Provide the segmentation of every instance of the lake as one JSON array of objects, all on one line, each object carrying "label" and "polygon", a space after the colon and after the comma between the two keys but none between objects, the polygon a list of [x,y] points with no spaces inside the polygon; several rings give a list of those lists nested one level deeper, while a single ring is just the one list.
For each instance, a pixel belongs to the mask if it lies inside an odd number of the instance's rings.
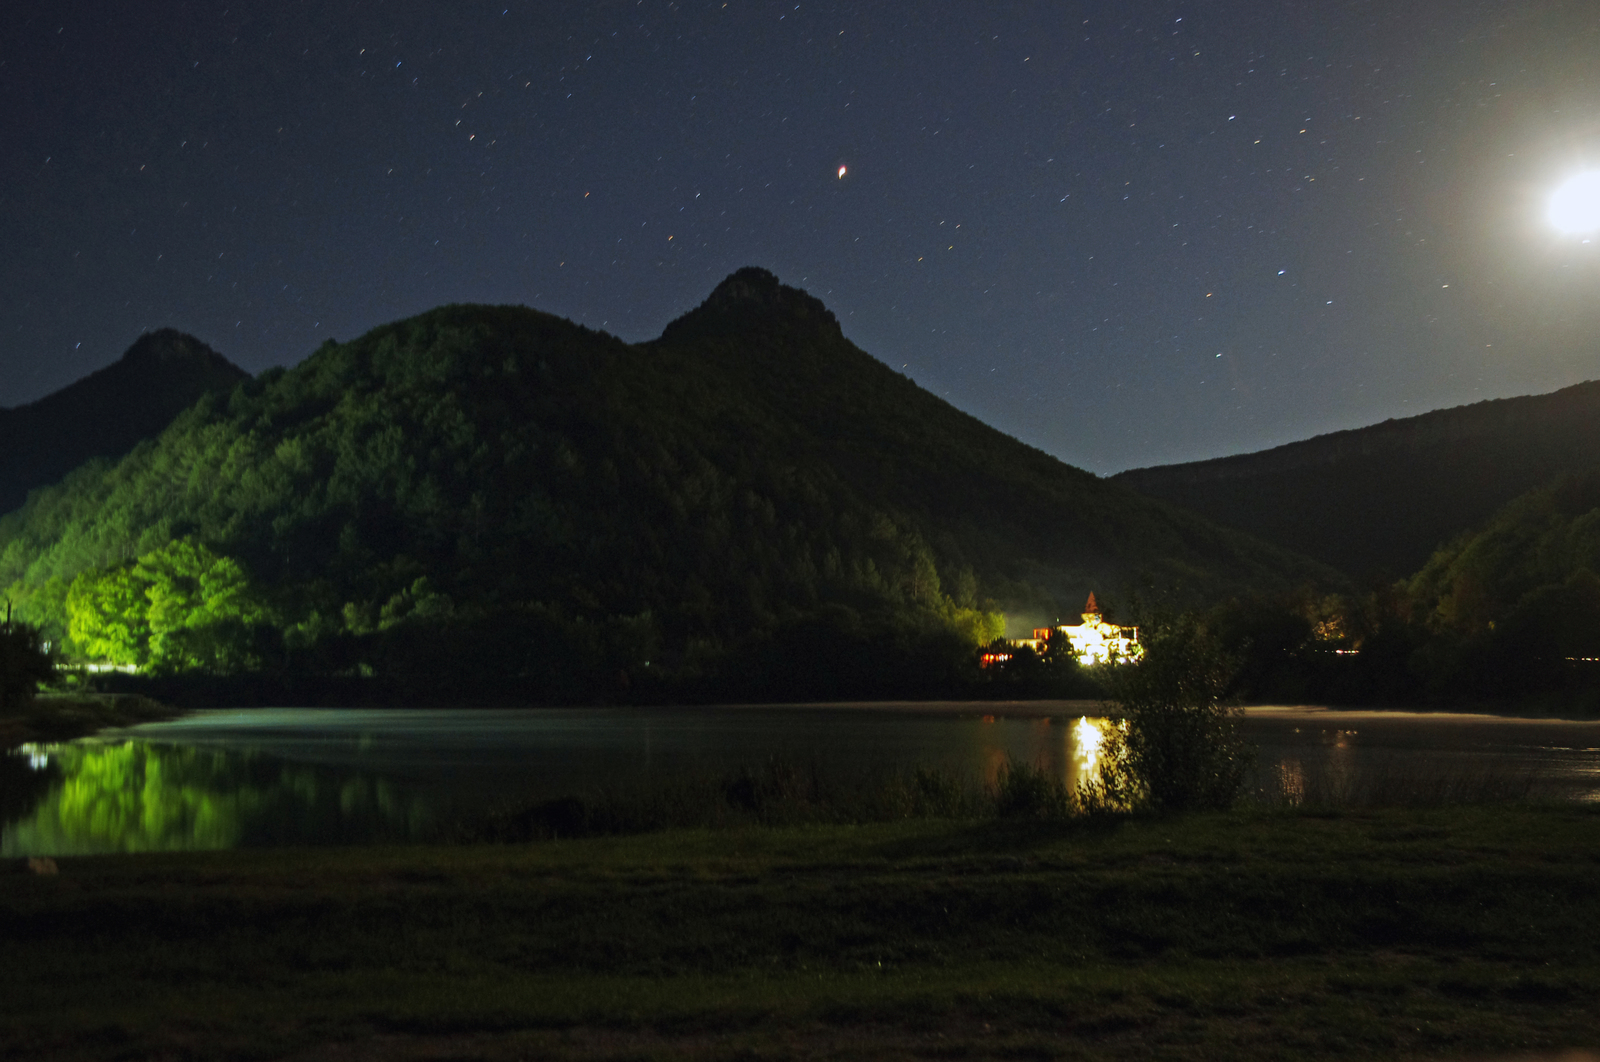
[{"label": "lake", "polygon": [[[991,780],[1008,758],[1033,763],[1073,783],[1091,769],[1099,728],[1091,701],[701,707],[454,710],[392,709],[242,709],[209,711],[57,745],[28,746],[0,759],[0,856],[52,855],[316,844],[366,844],[427,840],[452,821],[504,804],[757,767],[775,758],[846,778],[924,765],[977,780]],[[1251,708],[1245,712],[1244,731],[1260,752],[1253,787],[1287,799],[1350,801],[1506,794],[1582,800],[1600,799],[1600,722],[1514,719],[1479,715],[1333,711],[1316,708]]]}]

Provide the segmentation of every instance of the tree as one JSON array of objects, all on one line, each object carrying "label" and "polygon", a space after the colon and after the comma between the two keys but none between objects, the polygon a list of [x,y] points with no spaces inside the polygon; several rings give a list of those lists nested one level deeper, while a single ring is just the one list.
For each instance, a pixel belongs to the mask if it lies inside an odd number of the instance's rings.
[{"label": "tree", "polygon": [[1090,797],[1128,808],[1145,808],[1161,813],[1226,809],[1236,799],[1254,754],[1238,733],[1239,709],[1225,698],[1238,666],[1213,634],[1191,616],[1185,616],[1148,636],[1142,661],[1116,669],[1111,675],[1112,701],[1125,721],[1104,750],[1100,792]]},{"label": "tree", "polygon": [[54,659],[42,639],[37,627],[12,619],[10,603],[7,602],[5,622],[0,623],[0,714],[14,714],[23,710],[31,704],[38,685],[53,678],[55,673]]},{"label": "tree", "polygon": [[230,671],[246,666],[250,648],[250,628],[267,620],[267,612],[238,561],[218,554],[192,537],[184,537],[140,558],[133,574],[144,583],[144,594],[148,600],[149,666],[166,672],[199,669]]},{"label": "tree", "polygon": [[148,601],[144,594],[144,585],[130,564],[106,570],[91,570],[80,573],[73,581],[66,595],[67,626],[69,637],[86,655],[122,666],[138,666],[146,662],[149,642]]},{"label": "tree", "polygon": [[82,572],[73,582],[66,596],[69,635],[85,653],[117,664],[171,671],[202,669],[232,672],[255,664],[256,629],[270,620],[269,611],[240,564],[191,537],[182,537],[138,558],[137,562],[106,570]]}]

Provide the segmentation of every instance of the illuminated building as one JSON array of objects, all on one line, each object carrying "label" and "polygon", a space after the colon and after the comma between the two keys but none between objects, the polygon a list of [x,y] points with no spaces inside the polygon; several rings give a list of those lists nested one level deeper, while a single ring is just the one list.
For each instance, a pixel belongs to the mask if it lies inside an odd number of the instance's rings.
[{"label": "illuminated building", "polygon": [[1025,644],[1041,654],[1052,630],[1067,638],[1078,660],[1084,665],[1135,662],[1143,656],[1137,627],[1125,627],[1105,622],[1092,591],[1084,606],[1081,625],[1073,626],[1062,625],[1052,628],[1035,628],[1032,639],[1019,639],[1012,642],[1019,647]]}]

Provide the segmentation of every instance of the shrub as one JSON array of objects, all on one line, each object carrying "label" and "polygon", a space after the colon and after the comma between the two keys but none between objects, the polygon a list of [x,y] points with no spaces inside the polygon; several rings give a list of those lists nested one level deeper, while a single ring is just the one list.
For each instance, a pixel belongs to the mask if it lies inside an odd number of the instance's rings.
[{"label": "shrub", "polygon": [[1116,669],[1109,677],[1114,714],[1120,715],[1124,724],[1111,732],[1101,750],[1100,782],[1079,797],[1086,810],[1145,809],[1161,813],[1226,809],[1236,800],[1253,760],[1253,750],[1238,734],[1239,709],[1225,698],[1237,665],[1212,634],[1194,618],[1187,615],[1157,631],[1146,641],[1143,661]]},{"label": "shrub", "polygon": [[1072,794],[1061,780],[1043,768],[1009,758],[1000,771],[995,784],[994,813],[1001,818],[1065,819],[1071,817],[1075,810]]}]

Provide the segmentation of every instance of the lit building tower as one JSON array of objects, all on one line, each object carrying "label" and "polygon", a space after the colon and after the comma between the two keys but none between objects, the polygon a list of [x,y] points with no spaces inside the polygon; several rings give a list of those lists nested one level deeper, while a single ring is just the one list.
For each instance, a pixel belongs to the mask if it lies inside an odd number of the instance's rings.
[{"label": "lit building tower", "polygon": [[[1137,627],[1122,627],[1105,621],[1092,590],[1084,605],[1081,625],[1073,626],[1062,625],[1053,629],[1067,638],[1080,662],[1086,665],[1135,662],[1142,658],[1143,652]],[[1041,652],[1052,628],[1035,629],[1033,639],[1019,640],[1017,644],[1028,644]]]}]

